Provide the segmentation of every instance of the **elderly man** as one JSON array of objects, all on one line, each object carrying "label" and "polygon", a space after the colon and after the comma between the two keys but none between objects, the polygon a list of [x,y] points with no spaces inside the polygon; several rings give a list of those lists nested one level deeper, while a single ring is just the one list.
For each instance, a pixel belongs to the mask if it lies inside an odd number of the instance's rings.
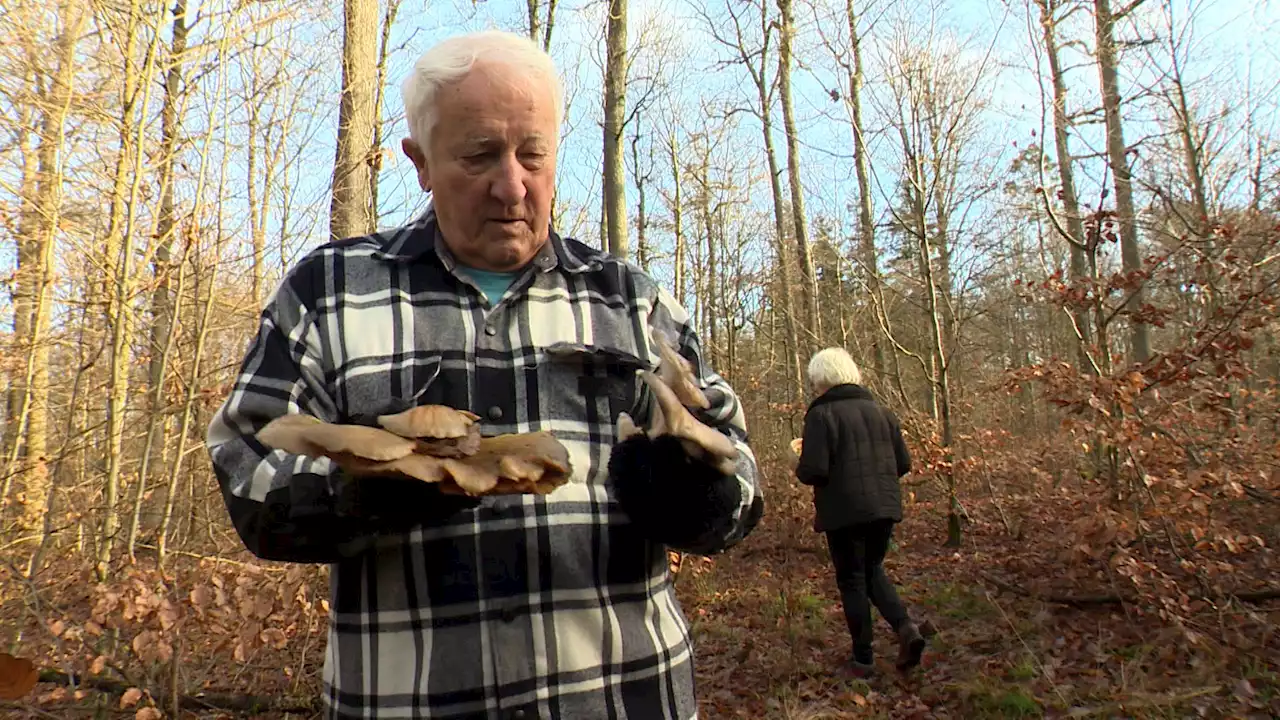
[{"label": "elderly man", "polygon": [[[709,555],[735,545],[758,523],[763,505],[741,408],[732,388],[706,364],[685,310],[638,268],[551,231],[549,222],[562,111],[562,89],[551,59],[523,36],[488,31],[446,40],[421,56],[402,88],[411,136],[402,144],[432,202],[425,214],[404,227],[322,245],[292,267],[267,303],[233,391],[209,427],[208,446],[230,515],[246,547],[264,559],[331,564],[331,623],[323,677],[330,718],[688,718],[696,716],[690,638],[668,574],[666,549]],[[421,404],[445,404],[479,414],[486,435],[549,430],[567,448],[574,472],[568,483],[548,494],[453,497],[426,483],[389,477],[351,479],[328,460],[267,449],[254,434],[285,413],[307,413],[329,422],[372,424],[371,418]],[[652,420],[656,380],[636,373],[657,366],[659,334],[689,361],[710,406],[692,413],[731,441],[737,460],[716,464],[694,445],[657,431],[617,437],[614,426],[623,412],[643,427]]]}]

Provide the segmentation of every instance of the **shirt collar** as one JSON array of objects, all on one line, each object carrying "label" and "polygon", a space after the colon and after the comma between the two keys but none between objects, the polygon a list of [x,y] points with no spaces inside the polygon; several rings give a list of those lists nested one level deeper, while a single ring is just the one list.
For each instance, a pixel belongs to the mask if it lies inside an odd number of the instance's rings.
[{"label": "shirt collar", "polygon": [[[386,261],[396,263],[414,263],[432,251],[445,268],[452,272],[458,263],[444,242],[439,241],[439,233],[433,202],[429,202],[425,211],[407,224],[383,233],[383,241],[374,254]],[[558,267],[570,273],[579,273],[603,267],[597,259],[585,256],[551,228],[549,232],[549,237],[531,262],[540,272],[548,272]]]}]

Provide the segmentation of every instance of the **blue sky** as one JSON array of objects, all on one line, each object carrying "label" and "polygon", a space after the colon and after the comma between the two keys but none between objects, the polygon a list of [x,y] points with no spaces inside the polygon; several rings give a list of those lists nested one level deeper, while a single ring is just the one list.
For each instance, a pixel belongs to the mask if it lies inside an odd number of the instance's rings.
[{"label": "blue sky", "polygon": [[[962,53],[988,68],[990,78],[985,88],[991,99],[984,139],[989,162],[998,170],[1019,148],[1036,141],[1041,125],[1041,105],[1024,6],[988,0],[961,0],[941,5],[879,4],[869,9],[879,24],[873,29],[867,61],[873,67],[884,48],[879,35],[895,22],[910,22],[924,28],[932,17],[939,40],[963,47]],[[599,73],[598,29],[599,7],[561,5],[552,48],[571,84],[570,131],[561,154],[560,197],[592,209],[568,228],[594,240],[596,234],[600,139],[598,101]],[[823,117],[841,109],[828,98],[824,88],[833,84],[829,59],[815,41],[813,10],[799,8],[802,33],[799,51],[806,66],[796,70],[796,106],[802,128],[804,180],[811,214],[821,213],[848,221],[844,205],[854,194],[848,127]],[[1192,74],[1220,77],[1227,66],[1237,82],[1245,77],[1251,60],[1254,83],[1265,88],[1265,77],[1280,78],[1275,4],[1243,0],[1219,0],[1201,9],[1195,27],[1198,42]],[[691,3],[666,0],[632,3],[632,35],[645,30],[645,18],[656,18],[661,31],[686,34],[681,44],[691,56],[680,64],[685,97],[714,93],[753,99],[745,73],[733,67],[713,74],[708,68],[720,50],[704,36]],[[388,103],[391,113],[398,107],[398,83],[414,56],[435,39],[467,29],[493,26],[519,29],[523,23],[524,3],[491,0],[477,4],[435,4],[420,14],[402,13],[397,35],[406,43],[392,74]],[[400,157],[384,171],[383,222],[397,222],[419,199],[407,161]],[[1096,72],[1085,66],[1072,73],[1072,100],[1081,104],[1096,94]],[[745,118],[740,127],[742,150],[762,154],[758,125]],[[1146,58],[1131,52],[1126,70],[1130,93],[1151,75],[1137,71]],[[891,187],[893,163],[876,163],[882,186]],[[1142,113],[1134,107],[1129,139],[1140,138]],[[777,147],[782,148],[781,117],[777,112]],[[1230,87],[1206,89],[1205,95],[1219,95]],[[392,127],[390,137],[403,135],[403,125]],[[765,208],[766,192],[758,204]]]},{"label": "blue sky", "polygon": [[[865,6],[865,52],[870,82],[864,100],[872,150],[876,208],[882,223],[900,165],[883,111],[887,109],[881,69],[896,36],[935,46],[940,57],[982,67],[986,75],[977,92],[988,101],[969,151],[968,181],[978,184],[1000,177],[1014,156],[1049,128],[1035,74],[1038,46],[1037,26],[1028,23],[1026,0],[936,0],[924,3],[881,2]],[[282,61],[280,74],[294,83],[304,83],[305,67],[315,68],[294,142],[302,162],[295,170],[296,197],[289,223],[284,262],[327,239],[327,212],[338,98],[341,3],[324,2],[316,13],[304,3],[280,8],[258,3],[248,12],[288,12],[292,17],[273,31],[290,26],[303,41]],[[644,119],[648,129],[671,117],[687,130],[715,124],[698,106],[702,97],[745,108],[756,101],[743,69],[712,67],[727,52],[712,41],[698,9],[706,6],[718,27],[724,28],[723,3],[698,4],[698,0],[631,0],[630,29],[641,73],[655,69],[655,57],[668,57],[657,73],[670,89]],[[1236,114],[1225,129],[1234,129],[1247,96],[1260,107],[1258,120],[1278,135],[1276,83],[1280,75],[1280,15],[1273,1],[1219,0],[1198,4],[1189,69],[1193,98],[1211,112],[1225,107]],[[817,28],[830,32],[841,24],[826,13],[843,11],[840,0],[823,0],[796,7],[800,32],[794,81],[808,215],[831,219],[843,234],[855,227],[846,205],[856,197],[849,130],[840,103],[832,103],[826,89],[835,84],[831,60],[819,42]],[[603,3],[560,3],[551,50],[565,74],[570,103],[566,138],[561,152],[558,190],[565,213],[559,229],[592,243],[598,242],[601,131],[598,127]],[[404,0],[396,26],[383,116],[389,119],[384,145],[391,151],[380,180],[382,225],[399,224],[424,204],[409,163],[397,150],[405,130],[400,115],[399,83],[417,55],[436,40],[458,32],[489,27],[523,30],[525,3],[503,0],[429,2]],[[234,123],[226,133],[235,164],[222,199],[224,231],[247,241],[244,207],[244,151],[237,145],[244,114],[241,107],[214,120]],[[753,117],[739,114],[718,159],[740,174],[764,168],[760,130]],[[1070,61],[1071,102],[1076,108],[1096,102],[1097,73],[1078,52]],[[771,203],[765,179],[758,177],[742,192],[752,216],[743,216],[744,227],[767,232]],[[1127,95],[1154,81],[1143,50],[1127,53],[1122,71]],[[976,238],[1001,210],[999,193],[969,207],[967,233]],[[1151,101],[1130,104],[1125,123],[1130,143],[1153,131]],[[206,89],[194,97],[185,123],[189,133],[200,135],[211,92]],[[1096,197],[1103,164],[1096,160],[1081,163],[1082,198]],[[86,139],[70,160],[84,172],[102,173]],[[1077,155],[1099,148],[1097,126],[1081,128],[1073,143]],[[1143,34],[1153,34],[1160,3],[1148,0],[1140,24]],[[1088,37],[1088,14],[1081,12],[1064,32]],[[278,237],[282,213],[278,207],[268,220],[268,237]],[[16,187],[15,165],[0,167],[0,179]],[[775,110],[775,145],[782,150],[781,114]],[[193,41],[209,41],[210,27],[204,22]],[[666,215],[656,197],[649,195],[650,212]],[[185,157],[189,168],[198,166],[197,147]],[[1188,13],[1186,0],[1176,0],[1180,18]],[[233,88],[240,80],[235,70],[227,80]],[[156,123],[157,97],[149,121]],[[668,47],[665,56],[651,48]]]}]

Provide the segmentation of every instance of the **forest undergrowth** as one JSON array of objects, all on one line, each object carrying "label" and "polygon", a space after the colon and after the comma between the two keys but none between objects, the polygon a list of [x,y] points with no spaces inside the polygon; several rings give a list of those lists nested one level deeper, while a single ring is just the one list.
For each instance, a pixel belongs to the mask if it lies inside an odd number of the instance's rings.
[{"label": "forest undergrowth", "polygon": [[[721,557],[679,559],[676,584],[695,639],[701,718],[1019,718],[1023,717],[1262,718],[1280,715],[1280,602],[1274,547],[1280,542],[1276,474],[1257,480],[1237,500],[1214,502],[1213,531],[1185,523],[1151,524],[1115,509],[1110,485],[1102,478],[1047,473],[1055,452],[1007,439],[989,439],[965,506],[961,547],[947,547],[946,495],[929,474],[906,478],[906,516],[886,563],[913,615],[937,628],[921,668],[904,677],[892,669],[893,639],[878,618],[876,647],[879,676],[868,683],[842,678],[836,669],[850,649],[823,537],[812,532],[808,490],[787,482],[781,461],[762,451],[771,496],[766,518],[746,542]],[[89,563],[55,562],[30,583],[12,556],[0,568],[0,642],[19,661],[0,666],[0,691],[17,687],[29,662],[39,684],[0,706],[3,718],[318,718],[317,694],[325,640],[327,580],[325,568],[260,562],[240,550],[229,527],[223,527],[207,555],[170,553],[162,571],[145,547],[136,565],[121,568],[111,583],[97,583]]]}]

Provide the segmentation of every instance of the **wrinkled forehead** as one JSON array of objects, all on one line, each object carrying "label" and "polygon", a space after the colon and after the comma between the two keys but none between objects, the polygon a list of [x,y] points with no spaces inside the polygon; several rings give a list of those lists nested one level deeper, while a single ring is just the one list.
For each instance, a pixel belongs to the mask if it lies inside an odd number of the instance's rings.
[{"label": "wrinkled forehead", "polygon": [[462,142],[480,145],[537,143],[555,145],[559,136],[558,119],[551,95],[538,79],[511,75],[503,77],[475,75],[443,89],[437,99],[439,116],[437,130],[439,139],[451,145]]},{"label": "wrinkled forehead", "polygon": [[509,63],[478,59],[467,73],[455,82],[445,85],[439,99],[452,95],[464,102],[499,102],[514,107],[525,105],[551,110],[554,114],[556,122],[560,121],[560,99],[557,95],[558,81],[531,68],[520,67]]}]

